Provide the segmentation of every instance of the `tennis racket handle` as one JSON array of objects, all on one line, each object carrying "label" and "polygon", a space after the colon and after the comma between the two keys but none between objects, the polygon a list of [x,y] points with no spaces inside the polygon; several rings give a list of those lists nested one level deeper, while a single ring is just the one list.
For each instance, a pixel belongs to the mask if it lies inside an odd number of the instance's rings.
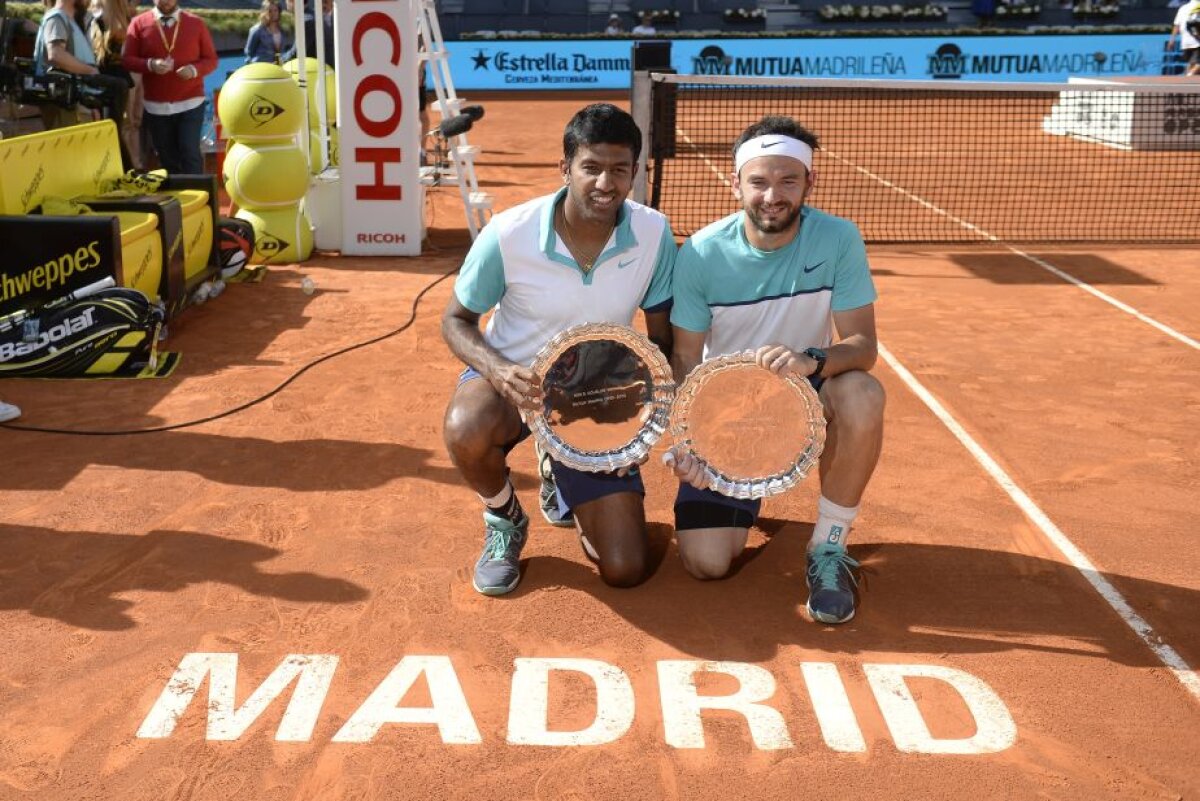
[{"label": "tennis racket handle", "polygon": [[[115,277],[110,276],[80,288],[66,295],[46,303],[42,308],[49,309],[60,307],[73,301],[93,295],[105,289],[116,286]],[[36,309],[22,309],[0,319],[0,332],[6,332],[21,324],[36,313]]]},{"label": "tennis racket handle", "polygon": [[84,286],[53,302],[53,305],[60,305],[93,295],[105,289],[117,286],[115,277],[109,276],[93,283]]}]

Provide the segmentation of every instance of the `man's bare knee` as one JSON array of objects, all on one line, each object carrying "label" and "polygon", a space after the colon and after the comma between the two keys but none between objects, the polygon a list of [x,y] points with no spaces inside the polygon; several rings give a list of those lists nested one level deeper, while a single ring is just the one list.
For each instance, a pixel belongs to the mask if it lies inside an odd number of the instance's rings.
[{"label": "man's bare knee", "polygon": [[600,563],[599,569],[602,580],[611,587],[626,588],[635,586],[644,580],[646,572],[646,560],[644,554],[634,553],[622,553],[603,558]]},{"label": "man's bare knee", "polygon": [[686,549],[681,549],[680,556],[686,571],[696,579],[703,580],[716,580],[724,578],[729,572],[732,560],[729,556],[710,552],[690,552]]},{"label": "man's bare knee", "polygon": [[867,372],[854,371],[838,376],[835,384],[831,379],[829,398],[833,403],[834,419],[839,423],[850,426],[868,427],[882,420],[886,402],[886,393],[881,383]]},{"label": "man's bare knee", "polygon": [[508,409],[502,404],[464,400],[457,396],[446,410],[443,427],[443,439],[451,455],[457,462],[480,459],[492,447],[505,440],[506,429],[512,427],[508,416]]}]

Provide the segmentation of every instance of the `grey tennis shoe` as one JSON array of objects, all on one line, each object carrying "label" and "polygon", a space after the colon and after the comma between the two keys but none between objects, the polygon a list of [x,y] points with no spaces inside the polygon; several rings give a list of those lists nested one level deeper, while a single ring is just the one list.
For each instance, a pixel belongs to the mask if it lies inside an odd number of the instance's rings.
[{"label": "grey tennis shoe", "polygon": [[535,441],[535,453],[538,459],[538,469],[541,480],[541,486],[539,494],[539,505],[543,516],[550,525],[557,527],[573,527],[575,523],[573,514],[569,511],[562,515],[559,508],[557,487],[552,468],[550,455],[544,452]]},{"label": "grey tennis shoe", "polygon": [[486,526],[484,547],[474,569],[473,585],[476,590],[485,595],[495,596],[506,594],[514,590],[520,581],[520,554],[527,539],[529,522],[528,517],[523,515],[521,521],[515,524],[506,518],[485,511],[483,515]]},{"label": "grey tennis shoe", "polygon": [[6,422],[17,419],[21,416],[21,409],[15,405],[0,401],[0,423]]}]

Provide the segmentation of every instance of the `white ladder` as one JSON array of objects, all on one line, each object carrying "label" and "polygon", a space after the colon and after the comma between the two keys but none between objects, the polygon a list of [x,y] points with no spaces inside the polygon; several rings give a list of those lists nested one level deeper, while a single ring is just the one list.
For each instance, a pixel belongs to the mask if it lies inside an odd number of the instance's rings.
[{"label": "white ladder", "polygon": [[[425,186],[458,185],[466,214],[468,228],[473,240],[491,217],[493,202],[491,194],[479,190],[473,160],[479,152],[479,147],[468,144],[467,135],[463,133],[447,139],[449,162],[425,166],[420,169],[421,181]],[[417,23],[420,40],[418,58],[421,63],[428,63],[436,97],[435,108],[443,121],[461,114],[465,101],[456,95],[451,76],[448,55],[441,33],[434,0],[418,0],[419,14]]]}]

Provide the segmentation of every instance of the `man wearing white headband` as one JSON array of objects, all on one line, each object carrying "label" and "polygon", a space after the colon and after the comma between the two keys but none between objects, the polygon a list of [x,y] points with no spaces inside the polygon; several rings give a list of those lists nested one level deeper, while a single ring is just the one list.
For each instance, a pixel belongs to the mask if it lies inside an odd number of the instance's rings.
[{"label": "man wearing white headband", "polygon": [[[813,157],[818,138],[788,117],[766,117],[743,132],[734,147],[733,192],[743,208],[691,235],[678,253],[673,282],[673,367],[678,382],[703,360],[746,350],[755,350],[758,363],[778,374],[805,376],[819,391],[828,425],[826,444],[820,462],[821,493],[816,523],[807,552],[808,611],[814,622],[841,623],[854,617],[857,562],[846,553],[846,542],[863,493],[878,460],[883,432],[884,389],[869,372],[878,357],[873,307],[876,296],[861,235],[854,224],[804,205],[816,182]],[[687,453],[671,453],[681,485],[675,506],[677,539],[684,566],[701,580],[723,578],[747,542],[748,530],[758,515],[760,501],[735,500],[703,488],[703,463]]]}]

